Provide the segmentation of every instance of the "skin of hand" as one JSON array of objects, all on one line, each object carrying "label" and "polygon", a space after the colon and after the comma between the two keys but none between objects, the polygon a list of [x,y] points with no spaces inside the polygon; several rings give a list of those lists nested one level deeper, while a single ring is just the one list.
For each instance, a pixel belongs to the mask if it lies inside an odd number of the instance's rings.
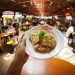
[{"label": "skin of hand", "polygon": [[75,33],[74,31],[72,34],[73,38],[74,37]]},{"label": "skin of hand", "polygon": [[24,35],[23,35],[20,39],[18,44],[16,48],[15,56],[12,62],[9,67],[7,72],[6,75],[20,75],[21,73],[22,68],[24,64],[25,64],[29,57],[26,53],[25,46],[26,48],[26,42],[24,37],[23,39]]},{"label": "skin of hand", "polygon": [[19,41],[19,42],[16,48],[15,57],[18,61],[22,61],[20,62],[24,64],[26,61],[27,61],[29,57],[25,51],[27,51],[25,49],[26,45],[26,41],[24,37],[23,39],[24,35],[25,34],[23,34]]}]

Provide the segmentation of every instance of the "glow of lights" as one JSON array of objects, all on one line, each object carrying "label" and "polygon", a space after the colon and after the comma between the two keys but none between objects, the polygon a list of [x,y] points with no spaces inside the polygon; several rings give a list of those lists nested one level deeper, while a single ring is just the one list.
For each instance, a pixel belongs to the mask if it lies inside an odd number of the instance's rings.
[{"label": "glow of lights", "polygon": [[55,19],[58,19],[58,16],[55,16]]},{"label": "glow of lights", "polygon": [[22,6],[25,7],[25,4]]},{"label": "glow of lights", "polygon": [[31,0],[31,2],[35,5],[38,10],[40,15],[44,13],[44,0]]},{"label": "glow of lights", "polygon": [[58,7],[60,7],[59,4]]},{"label": "glow of lights", "polygon": [[69,1],[71,0],[66,0]]},{"label": "glow of lights", "polygon": [[52,16],[49,16],[50,19],[52,19]]},{"label": "glow of lights", "polygon": [[44,16],[44,14],[41,14],[41,16]]},{"label": "glow of lights", "polygon": [[66,19],[70,20],[68,19],[72,20],[72,16],[66,16]]},{"label": "glow of lights", "polygon": [[53,2],[50,3],[53,4]]},{"label": "glow of lights", "polygon": [[29,3],[32,4],[32,2]]},{"label": "glow of lights", "polygon": [[41,17],[42,20],[44,18],[44,14],[42,12]]},{"label": "glow of lights", "polygon": [[11,1],[16,2],[15,0],[11,0]]},{"label": "glow of lights", "polygon": [[66,8],[69,9],[71,8]]},{"label": "glow of lights", "polygon": [[52,2],[49,4],[52,5],[54,3]]},{"label": "glow of lights", "polygon": [[13,1],[15,0],[10,0]]}]

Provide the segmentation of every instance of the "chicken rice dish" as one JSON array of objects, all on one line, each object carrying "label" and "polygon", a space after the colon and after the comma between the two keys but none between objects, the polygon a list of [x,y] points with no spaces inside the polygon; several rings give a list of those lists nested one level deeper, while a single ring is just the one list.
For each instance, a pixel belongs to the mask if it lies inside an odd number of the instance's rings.
[{"label": "chicken rice dish", "polygon": [[41,29],[37,32],[31,33],[30,34],[29,38],[35,51],[42,53],[50,52],[51,51],[55,48],[56,44],[56,40],[54,36],[54,35],[51,30],[47,30]]}]

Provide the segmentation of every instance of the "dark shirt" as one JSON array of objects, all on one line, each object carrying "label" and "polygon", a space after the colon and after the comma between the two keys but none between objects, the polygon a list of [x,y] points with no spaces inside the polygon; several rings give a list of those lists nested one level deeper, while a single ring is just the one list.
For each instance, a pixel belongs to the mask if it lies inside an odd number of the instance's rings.
[{"label": "dark shirt", "polygon": [[14,23],[13,26],[15,29],[16,27],[18,24],[19,23]]}]

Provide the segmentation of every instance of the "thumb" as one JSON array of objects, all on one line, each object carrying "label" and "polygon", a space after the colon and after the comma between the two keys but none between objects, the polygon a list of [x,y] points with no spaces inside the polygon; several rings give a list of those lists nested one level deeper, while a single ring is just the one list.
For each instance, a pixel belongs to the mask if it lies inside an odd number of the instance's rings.
[{"label": "thumb", "polygon": [[24,37],[22,40],[23,45],[26,46],[26,39]]}]

